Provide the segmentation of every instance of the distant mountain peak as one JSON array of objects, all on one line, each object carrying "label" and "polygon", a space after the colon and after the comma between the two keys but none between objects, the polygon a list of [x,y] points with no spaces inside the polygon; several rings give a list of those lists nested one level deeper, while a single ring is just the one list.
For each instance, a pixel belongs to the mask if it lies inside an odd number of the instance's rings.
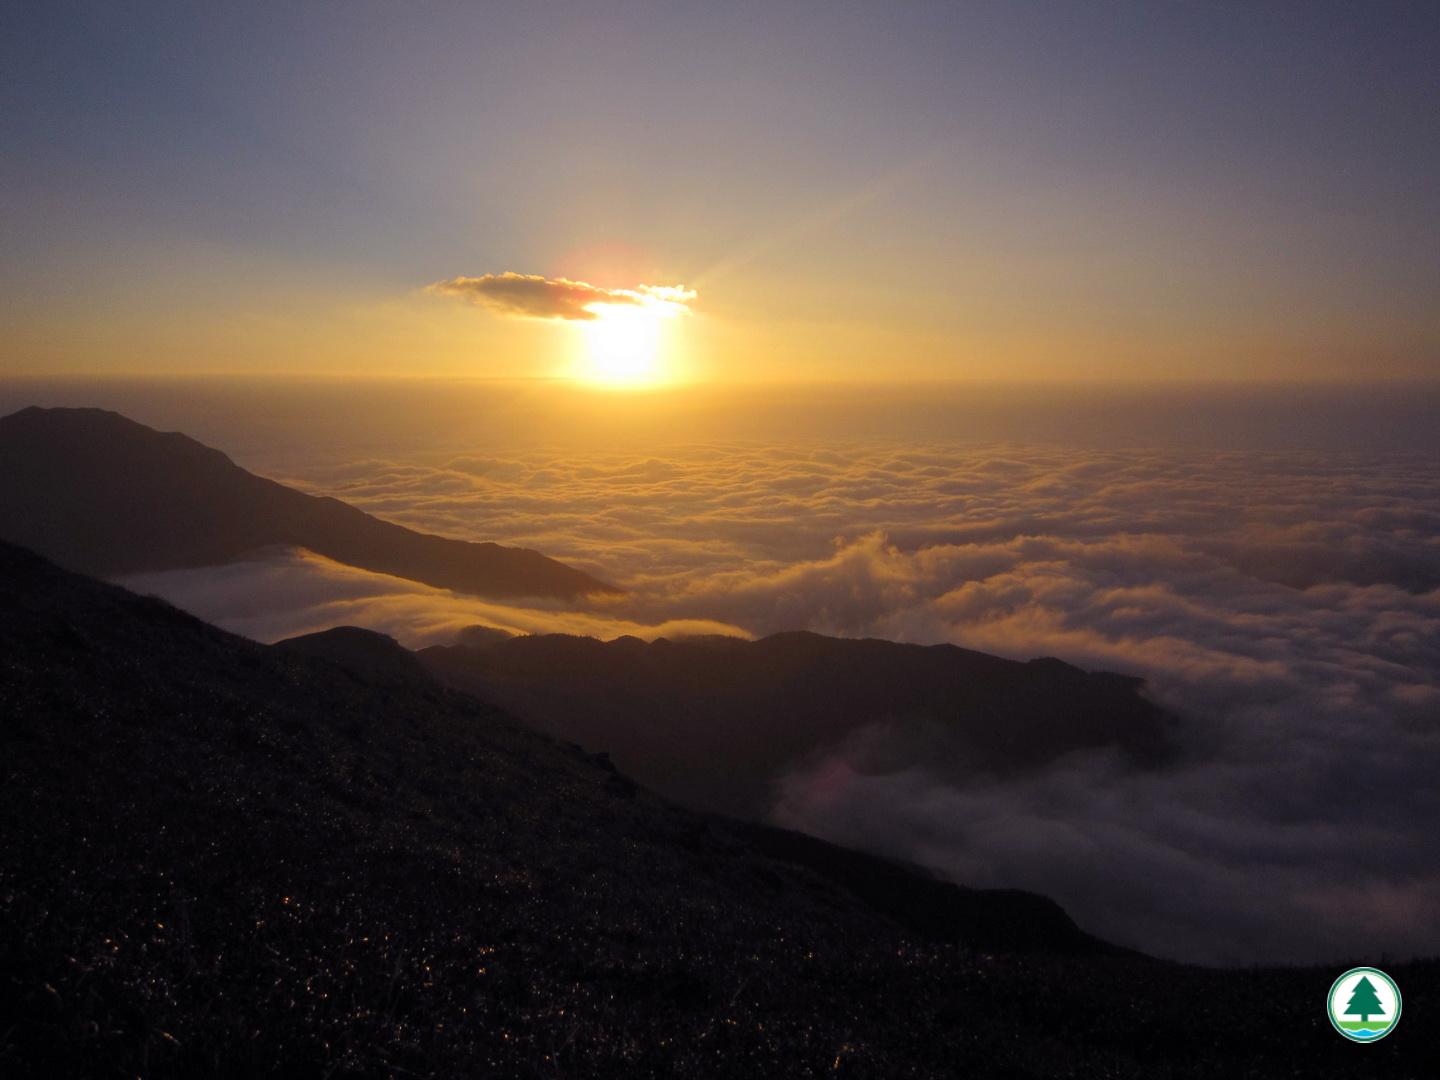
[{"label": "distant mountain peak", "polygon": [[276,643],[273,648],[327,661],[361,677],[392,683],[422,684],[433,683],[434,679],[419,662],[415,655],[387,634],[354,626],[340,626],[321,631],[289,638]]},{"label": "distant mountain peak", "polygon": [[464,628],[455,634],[453,644],[467,648],[485,648],[505,642],[516,636],[508,631],[485,625],[477,624]]}]

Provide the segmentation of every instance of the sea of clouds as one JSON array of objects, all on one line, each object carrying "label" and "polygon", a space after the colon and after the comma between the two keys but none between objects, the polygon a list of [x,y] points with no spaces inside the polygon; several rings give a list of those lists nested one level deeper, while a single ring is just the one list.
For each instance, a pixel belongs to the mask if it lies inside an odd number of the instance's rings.
[{"label": "sea of clouds", "polygon": [[719,631],[751,636],[791,629],[963,646],[1018,658],[1053,655],[1082,666],[1143,675],[1148,693],[1179,716],[1180,763],[1141,771],[1102,753],[1075,757],[1022,777],[976,779],[917,748],[876,747],[902,735],[883,727],[830,749],[776,786],[773,820],[840,842],[911,858],[969,884],[1028,887],[1055,897],[1092,932],[1163,955],[1223,962],[1362,959],[1440,951],[1440,465],[1423,453],[1146,451],[930,441],[700,442],[634,449],[423,450],[400,457],[273,462],[268,474],[419,529],[536,548],[626,588],[624,598],[580,604],[486,602],[335,564],[302,552],[274,552],[225,568],[144,575],[125,582],[262,641],[347,622],[386,631],[412,647],[444,641],[475,622],[516,631],[655,636]]}]

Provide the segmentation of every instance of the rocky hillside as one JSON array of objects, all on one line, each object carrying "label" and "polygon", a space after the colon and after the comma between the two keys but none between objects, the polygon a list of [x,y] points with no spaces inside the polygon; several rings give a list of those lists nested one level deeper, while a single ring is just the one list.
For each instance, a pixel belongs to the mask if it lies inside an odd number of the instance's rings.
[{"label": "rocky hillside", "polygon": [[1057,907],[1034,895],[963,891],[902,867],[775,831],[677,810],[590,755],[521,727],[493,707],[428,680],[379,639],[334,638],[324,649],[267,648],[218,631],[157,601],[66,572],[28,552],[0,544],[0,1076],[107,1076],[867,1076],[1086,1077],[1428,1075],[1440,1046],[1427,1016],[1440,1006],[1435,965],[1392,965],[1406,996],[1406,1023],[1378,1046],[1342,1043],[1322,1014],[1332,971],[1214,971],[1165,964],[1110,948],[1078,931]]}]

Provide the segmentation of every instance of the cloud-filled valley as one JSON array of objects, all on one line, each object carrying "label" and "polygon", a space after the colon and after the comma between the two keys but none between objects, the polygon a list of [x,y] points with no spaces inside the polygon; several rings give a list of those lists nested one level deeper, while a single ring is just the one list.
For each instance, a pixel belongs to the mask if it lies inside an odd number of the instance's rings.
[{"label": "cloud-filled valley", "polygon": [[125,582],[266,641],[346,622],[385,630],[413,647],[448,641],[459,628],[479,622],[513,631],[652,636],[723,632],[755,637],[791,628],[925,643],[948,642],[1020,659],[1051,654],[1084,667],[1143,675],[1151,695],[1181,718],[1181,762],[1143,770],[1100,751],[1073,756],[1022,776],[959,778],[918,748],[884,744],[925,734],[877,725],[791,772],[775,790],[773,819],[828,838],[916,859],[970,884],[1030,887],[1056,897],[1088,930],[1163,954],[1229,961],[1336,958],[1379,949],[1407,953],[1440,949],[1440,843],[1432,837],[1440,806],[1433,779],[1440,765],[1440,472],[1425,455],[1300,452],[1197,453],[956,444],[708,442],[605,452],[432,446],[394,459],[273,461],[260,471],[418,529],[536,548],[628,590],[586,606],[497,604],[343,567],[303,553],[275,552],[221,569],[145,575]]}]

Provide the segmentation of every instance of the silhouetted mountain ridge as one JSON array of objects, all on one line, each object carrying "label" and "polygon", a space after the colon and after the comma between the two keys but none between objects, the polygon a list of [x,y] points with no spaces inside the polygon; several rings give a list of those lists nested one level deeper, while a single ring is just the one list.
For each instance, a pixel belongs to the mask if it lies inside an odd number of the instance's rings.
[{"label": "silhouetted mountain ridge", "polygon": [[97,409],[46,409],[30,407],[0,419],[0,537],[38,551],[72,569],[106,576],[225,563],[274,545],[301,547],[346,564],[439,587],[490,596],[572,596],[615,590],[589,575],[530,550],[439,537],[380,520],[333,498],[312,496],[247,472],[222,453],[179,433],[160,433],[113,412]]},{"label": "silhouetted mountain ridge", "polygon": [[1073,751],[1112,749],[1138,767],[1158,767],[1174,756],[1170,716],[1140,694],[1141,680],[1112,673],[1089,673],[1052,657],[1022,663],[950,645],[919,646],[872,639],[843,639],[796,630],[753,641],[722,636],[646,642],[630,637],[608,641],[564,635],[513,637],[474,634],[418,653],[424,665],[442,680],[494,700],[550,733],[611,753],[620,768],[663,793],[702,808],[753,818],[763,817],[773,803],[775,782],[786,772],[829,752],[858,752],[844,744],[866,730],[885,729],[884,752],[902,756],[873,765],[890,771],[918,763],[929,769],[1007,772],[1040,766]]},{"label": "silhouetted mountain ridge", "polygon": [[272,647],[326,661],[368,679],[419,685],[434,683],[433,677],[412,652],[404,648],[390,636],[366,629],[352,626],[342,626],[277,642]]}]

